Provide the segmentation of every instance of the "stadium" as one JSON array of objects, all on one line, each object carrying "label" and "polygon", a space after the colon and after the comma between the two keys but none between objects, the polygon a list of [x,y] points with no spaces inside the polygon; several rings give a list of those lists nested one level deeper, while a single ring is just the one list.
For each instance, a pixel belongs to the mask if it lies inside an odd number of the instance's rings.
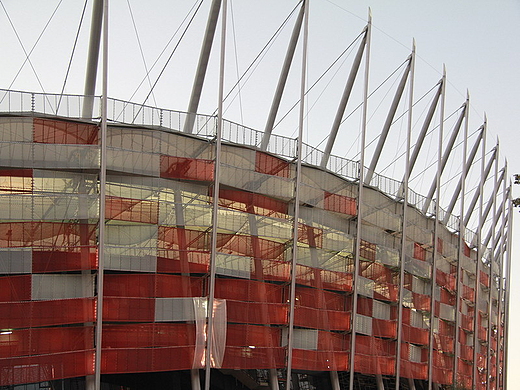
[{"label": "stadium", "polygon": [[[473,145],[468,145],[469,97],[457,112],[450,130],[444,120],[445,76],[435,86],[420,133],[412,146],[410,123],[405,167],[396,180],[377,173],[378,160],[400,104],[412,108],[413,101],[404,101],[403,90],[413,87],[414,51],[407,60],[372,157],[364,155],[364,136],[358,160],[337,156],[330,153],[353,86],[369,59],[371,20],[361,34],[351,70],[325,150],[304,143],[301,134],[293,138],[272,133],[280,98],[298,39],[305,39],[306,3],[301,5],[266,128],[263,132],[224,119],[222,113],[207,116],[196,111],[209,51],[219,15],[220,1],[213,2],[189,109],[183,112],[94,95],[95,78],[83,96],[0,90],[0,389],[146,389],[150,388],[235,389],[505,389],[512,205],[506,167],[499,168],[498,146],[486,150],[486,122],[478,130]],[[422,196],[408,184],[426,134],[431,129],[439,133],[439,151],[429,194]],[[445,205],[438,201],[442,174],[456,141],[463,139],[462,168]],[[479,172],[480,184],[470,192],[465,183],[471,167]],[[102,0],[92,16],[98,23],[97,46],[101,38]],[[89,62],[90,78],[96,71],[97,58]]]}]

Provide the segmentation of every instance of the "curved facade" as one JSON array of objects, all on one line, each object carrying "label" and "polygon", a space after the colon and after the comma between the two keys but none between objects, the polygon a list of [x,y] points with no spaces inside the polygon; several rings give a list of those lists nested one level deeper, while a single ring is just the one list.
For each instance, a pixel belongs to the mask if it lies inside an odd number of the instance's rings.
[{"label": "curved facade", "polygon": [[[457,218],[434,218],[434,204],[423,214],[425,198],[410,192],[405,215],[400,182],[375,175],[359,196],[358,163],[332,156],[326,168],[318,168],[322,152],[304,145],[301,180],[296,180],[296,140],[273,136],[266,151],[259,150],[262,133],[224,121],[218,196],[215,192],[215,117],[196,116],[194,136],[181,132],[187,114],[145,107],[135,107],[110,99],[110,105],[126,114],[110,117],[106,145],[102,145],[98,123],[79,120],[72,110],[65,116],[52,115],[22,105],[43,97],[34,94],[12,93],[8,99],[18,105],[0,116],[0,329],[0,387],[89,376],[95,373],[95,332],[101,332],[101,380],[112,374],[147,373],[202,369],[205,364],[208,300],[213,303],[211,357],[213,370],[238,378],[245,369],[258,385],[271,374],[271,388],[285,388],[287,366],[290,361],[294,381],[321,389],[338,384],[345,390],[352,361],[358,385],[391,388],[399,375],[402,387],[426,389],[430,383],[445,387],[456,384],[462,388],[503,388],[505,310],[502,265],[505,261],[506,233],[502,226],[500,251],[477,251],[477,234],[465,230],[460,240]],[[100,198],[101,151],[106,148],[106,197]],[[105,215],[105,231],[99,231],[101,210]],[[215,200],[218,204],[218,218],[212,212]],[[104,281],[102,291],[98,282],[102,273]],[[95,327],[100,315],[103,327]]]}]

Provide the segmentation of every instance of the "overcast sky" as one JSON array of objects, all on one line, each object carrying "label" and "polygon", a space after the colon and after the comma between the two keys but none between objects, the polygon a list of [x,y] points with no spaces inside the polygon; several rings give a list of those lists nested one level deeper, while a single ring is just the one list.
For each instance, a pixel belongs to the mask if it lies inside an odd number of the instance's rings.
[{"label": "overcast sky", "polygon": [[[446,114],[456,113],[469,90],[471,98],[470,135],[482,124],[485,111],[489,122],[488,150],[494,145],[498,136],[501,141],[501,167],[508,158],[510,175],[520,171],[520,155],[518,151],[520,112],[520,2],[516,0],[485,1],[481,0],[399,0],[311,0],[308,81],[312,84],[344,49],[354,43],[347,56],[339,62],[308,95],[305,141],[314,145],[320,144],[328,132],[356,49],[356,38],[365,26],[369,7],[373,14],[373,34],[370,90],[382,86],[370,101],[370,122],[368,140],[376,138],[402,70],[400,66],[410,53],[413,37],[417,42],[416,97],[427,96],[414,110],[414,130],[418,131],[431,95],[426,94],[439,81],[445,63],[449,80]],[[205,1],[168,65],[164,65],[186,24],[181,24],[195,1],[138,0],[111,0],[110,5],[110,53],[109,96],[142,103],[164,66],[164,71],[147,104],[179,110],[186,110],[210,1]],[[83,7],[83,1],[35,0],[2,0],[0,10],[0,49],[3,54],[0,76],[0,88],[34,91],[61,92]],[[228,91],[296,5],[295,0],[231,0],[230,5],[227,48],[226,87]],[[263,129],[294,20],[294,15],[249,77],[241,83],[241,92],[226,101],[226,118],[259,129]],[[83,90],[91,0],[87,8],[64,92],[81,94]],[[403,147],[406,122],[400,120],[392,128],[392,137],[377,169],[389,176],[402,177],[402,166],[399,157]],[[333,153],[355,159],[359,150],[359,109],[342,126]],[[212,56],[199,112],[211,114],[217,106],[217,44]],[[280,117],[298,100],[300,58],[298,50],[280,112]],[[520,291],[520,267],[514,264],[511,315],[513,329],[520,325],[520,303],[516,298]],[[510,341],[510,384],[520,383],[520,372],[514,368],[520,364],[520,339],[513,334]],[[296,110],[275,129],[275,133],[294,136],[297,127]],[[357,82],[346,112],[351,112],[362,99],[361,82]],[[423,175],[414,179],[417,190],[424,193],[432,177]],[[431,136],[424,161],[425,166],[434,159],[435,143]],[[456,177],[461,166],[453,161],[447,169],[447,178]],[[468,191],[478,184],[478,163],[469,178]],[[27,63],[19,39],[31,56],[31,66]],[[55,10],[55,14],[32,51],[34,45]],[[520,231],[517,227],[514,241],[519,242]],[[397,112],[400,116],[406,108],[403,103]],[[382,82],[397,69],[387,83]],[[152,69],[147,80],[146,69]],[[452,197],[447,186],[446,197]]]}]

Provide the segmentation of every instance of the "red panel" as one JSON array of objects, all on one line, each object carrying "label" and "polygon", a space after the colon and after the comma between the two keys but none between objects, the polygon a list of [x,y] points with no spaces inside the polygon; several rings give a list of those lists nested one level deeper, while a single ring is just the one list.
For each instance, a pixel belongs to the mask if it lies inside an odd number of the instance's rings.
[{"label": "red panel", "polygon": [[414,307],[415,309],[429,312],[431,308],[431,300],[430,296],[413,292],[412,291],[412,296]]},{"label": "red panel", "polygon": [[103,348],[136,348],[189,346],[195,344],[195,324],[177,323],[152,323],[148,324],[103,324]]},{"label": "red panel", "polygon": [[360,261],[360,266],[359,275],[370,279],[374,281],[389,283],[394,284],[397,282],[396,277],[391,269],[387,267],[380,263],[364,261]]},{"label": "red panel", "polygon": [[377,281],[374,284],[373,297],[376,299],[393,302],[398,302],[398,286],[392,283]]},{"label": "red panel", "polygon": [[422,247],[423,246],[419,243],[414,243],[414,250],[413,257],[416,259],[424,261],[426,260],[426,249]]},{"label": "red panel", "polygon": [[199,278],[175,275],[137,274],[111,274],[105,275],[104,282],[104,296],[132,297],[194,297],[202,296],[203,280]]},{"label": "red panel", "polygon": [[[274,281],[279,281],[286,282],[290,280],[290,264],[289,262],[274,260],[260,260],[262,267],[262,271],[261,275],[265,280]],[[252,274],[256,276],[256,262],[254,261],[253,266]]]},{"label": "red panel", "polygon": [[[352,274],[347,272],[329,271],[297,264],[296,273],[296,283],[302,285],[323,289],[329,289],[339,291],[352,291]],[[290,269],[289,263],[285,263],[288,265],[288,273]]]},{"label": "red panel", "polygon": [[435,367],[433,367],[433,382],[446,385],[451,385],[453,381],[453,372],[452,370]]},{"label": "red panel", "polygon": [[452,353],[454,350],[454,340],[452,337],[440,335],[441,334],[434,334],[434,348],[441,351]]},{"label": "red panel", "polygon": [[395,357],[379,357],[375,360],[373,356],[371,356],[356,354],[355,359],[355,371],[360,373],[372,375],[395,375]]},{"label": "red panel", "polygon": [[345,295],[327,291],[321,289],[309,288],[297,286],[295,294],[297,302],[296,303],[297,305],[316,308],[330,310],[341,311],[345,311]]},{"label": "red panel", "polygon": [[429,333],[428,329],[417,328],[409,325],[403,324],[403,341],[415,344],[424,345],[429,345]]},{"label": "red panel", "polygon": [[101,369],[103,374],[145,372],[183,370],[191,369],[193,364],[193,347],[188,346],[186,347],[145,348],[141,349],[134,348],[122,349],[115,349],[113,348],[103,349],[102,356]]},{"label": "red panel", "polygon": [[11,357],[11,358],[29,355],[34,355],[51,354],[89,349],[94,347],[94,327],[54,327],[49,328],[15,329],[9,334],[0,334],[0,357],[3,358]]},{"label": "red panel", "polygon": [[38,143],[59,144],[84,144],[97,145],[99,129],[96,125],[87,124],[62,121],[38,118],[34,118],[34,131],[33,140]]},{"label": "red panel", "polygon": [[253,324],[287,324],[287,314],[288,308],[286,304],[272,304],[266,303],[244,302],[229,300],[226,301],[227,307],[228,322],[246,323]]},{"label": "red panel", "polygon": [[97,268],[97,258],[96,247],[92,247],[84,246],[85,247],[73,248],[75,251],[33,251],[32,258],[32,269],[33,273],[57,272],[83,270],[91,270]]},{"label": "red panel", "polygon": [[215,287],[215,298],[257,302],[283,303],[283,287],[277,284],[254,281],[242,279],[230,279],[222,278],[217,280]]},{"label": "red panel", "polygon": [[79,351],[57,354],[15,358],[0,359],[0,386],[5,386],[17,384],[32,383],[72,377],[76,377],[94,374],[94,350]]},{"label": "red panel", "polygon": [[244,346],[267,347],[271,348],[280,346],[281,338],[281,328],[275,327],[251,325],[233,324],[228,324],[227,331],[226,346]]},{"label": "red panel", "polygon": [[346,351],[350,349],[349,340],[351,339],[343,333],[328,332],[324,331],[318,331],[318,350],[331,351]]},{"label": "red panel", "polygon": [[222,365],[222,369],[260,369],[283,368],[285,364],[285,348],[269,348],[257,347],[253,348],[245,347],[226,347],[224,358]]},{"label": "red panel", "polygon": [[23,275],[19,276],[12,276],[0,277],[0,302],[8,302],[25,301],[31,299],[31,275]]},{"label": "red panel", "polygon": [[475,293],[474,289],[468,286],[463,286],[462,297],[472,302],[475,302]]},{"label": "red panel", "polygon": [[346,331],[350,329],[350,312],[335,311],[316,309],[299,306],[296,306],[294,314],[295,316],[294,321],[294,325],[308,328],[330,330]]},{"label": "red panel", "polygon": [[161,155],[160,177],[165,178],[170,178],[201,181],[213,181],[214,175],[214,161],[210,160],[189,158],[177,157],[165,155]]},{"label": "red panel", "polygon": [[460,326],[464,329],[472,332],[474,327],[474,321],[473,317],[468,316],[463,314],[460,314],[461,318],[461,322]]},{"label": "red panel", "polygon": [[257,151],[256,154],[255,171],[261,173],[282,177],[289,178],[291,172],[290,167],[290,163],[282,159],[263,152]]},{"label": "red panel", "polygon": [[88,225],[73,223],[43,222],[5,222],[0,224],[0,247],[58,247],[75,248],[83,245],[94,246],[96,245],[95,239],[96,225],[92,224]]},{"label": "red panel", "polygon": [[356,354],[364,355],[377,356],[396,356],[396,342],[393,340],[388,340],[375,337],[368,336],[362,335],[356,335]]},{"label": "red panel", "polygon": [[94,311],[95,303],[94,298],[79,298],[74,299],[43,301],[33,301],[13,303],[0,303],[0,313],[2,313],[2,328],[18,328],[42,326],[49,326],[67,324],[90,322],[94,321]]},{"label": "red panel", "polygon": [[395,338],[397,334],[397,329],[396,325],[397,325],[395,321],[386,320],[374,318],[372,320],[372,334],[375,336],[389,338]]},{"label": "red panel", "polygon": [[346,352],[338,352],[305,350],[293,349],[293,368],[296,369],[316,371],[344,371],[348,370],[348,360],[349,354]]},{"label": "red panel", "polygon": [[350,197],[336,194],[325,191],[324,200],[324,209],[327,210],[344,214],[351,215],[356,215],[357,211],[357,207],[355,198]]},{"label": "red panel", "polygon": [[[287,202],[276,199],[260,194],[256,194],[239,190],[221,189],[219,192],[219,206],[254,214],[268,216],[278,218],[288,218],[288,204]],[[210,196],[212,195],[211,188],[210,190]]]},{"label": "red panel", "polygon": [[460,356],[461,358],[469,361],[473,361],[473,347],[465,345],[460,345]]},{"label": "red panel", "polygon": [[153,224],[158,224],[158,219],[159,203],[155,201],[150,201],[138,199],[116,197],[112,196],[106,196],[106,219],[113,220],[119,220],[144,223]]},{"label": "red panel", "polygon": [[425,363],[420,363],[412,362],[405,360],[401,360],[401,375],[402,377],[422,380],[426,380],[428,376],[428,365]]},{"label": "red panel", "polygon": [[155,315],[155,299],[151,298],[150,299],[144,298],[127,298],[105,297],[103,303],[103,320],[106,321],[124,322],[128,321],[137,322],[153,322]]},{"label": "red panel", "polygon": [[480,271],[480,283],[486,286],[487,287],[489,287],[490,278],[488,274],[487,274],[482,271]]},{"label": "red panel", "polygon": [[179,249],[183,251],[188,249],[193,250],[210,250],[210,234],[206,231],[193,230],[176,227],[159,226],[158,231],[158,247],[165,249]]},{"label": "red panel", "polygon": [[455,291],[456,287],[456,280],[455,275],[448,274],[438,269],[436,271],[436,281],[438,285],[445,287],[449,290],[451,291]]}]

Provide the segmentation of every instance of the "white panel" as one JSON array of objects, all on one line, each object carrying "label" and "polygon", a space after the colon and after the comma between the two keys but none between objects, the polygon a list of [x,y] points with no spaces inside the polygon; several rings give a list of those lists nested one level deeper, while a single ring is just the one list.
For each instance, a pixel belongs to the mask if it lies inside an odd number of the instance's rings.
[{"label": "white panel", "polygon": [[359,333],[367,335],[372,335],[372,318],[370,317],[359,314],[356,314],[356,319],[355,317],[356,325],[356,333]]},{"label": "white panel", "polygon": [[[293,348],[297,349],[312,350],[317,350],[318,344],[318,330],[310,329],[293,329]],[[282,331],[282,346],[287,346],[288,329],[284,328]]]},{"label": "white panel", "polygon": [[197,317],[194,308],[194,298],[156,298],[155,303],[155,321],[160,322],[195,321]]},{"label": "white panel", "polygon": [[2,142],[0,145],[0,165],[15,167],[25,167],[29,168],[34,166],[32,159],[33,144],[25,143],[8,143]]},{"label": "white panel", "polygon": [[32,250],[29,248],[16,248],[10,249],[4,248],[0,248],[0,274],[14,274],[31,273],[32,269]]},{"label": "white panel", "polygon": [[216,273],[222,275],[249,279],[251,271],[251,265],[252,259],[249,257],[240,256],[236,255],[230,255],[222,253],[217,253],[216,258]]},{"label": "white panel", "polygon": [[[105,269],[110,270],[128,271],[149,272],[156,272],[157,268],[157,257],[155,256],[145,254],[140,256],[136,255],[126,255],[111,253],[107,253],[105,259]],[[116,248],[107,248],[107,250],[114,249]]]},{"label": "white panel", "polygon": [[405,264],[405,270],[410,273],[414,275],[426,278],[430,278],[431,274],[431,268],[430,264],[424,261],[412,258],[408,256],[405,256],[406,261]]},{"label": "white panel", "polygon": [[424,318],[422,313],[416,310],[412,310],[410,311],[411,315],[410,322],[411,326],[418,328],[428,328],[428,325]]},{"label": "white panel", "polygon": [[413,296],[412,291],[411,291],[407,289],[403,289],[403,306],[412,308],[414,307],[413,300]]},{"label": "white panel", "polygon": [[373,317],[378,319],[389,320],[390,320],[391,316],[391,306],[388,304],[374,299],[373,304]]},{"label": "white panel", "polygon": [[33,118],[27,117],[21,117],[16,118],[8,117],[2,117],[0,120],[0,142],[32,142],[33,138]]},{"label": "white panel", "polygon": [[464,255],[462,255],[462,258],[461,265],[463,269],[467,270],[472,273],[475,274],[476,270],[476,261]]},{"label": "white panel", "polygon": [[34,166],[44,168],[66,168],[89,169],[99,169],[100,163],[99,147],[94,145],[74,145],[52,144],[40,144],[36,143],[32,145],[34,149],[33,156]]},{"label": "white panel", "polygon": [[383,264],[396,267],[400,265],[400,255],[398,250],[378,245],[376,248],[376,259],[382,262]]},{"label": "white panel", "polygon": [[256,151],[252,149],[245,148],[239,147],[234,147],[223,145],[221,155],[221,162],[222,164],[240,168],[246,170],[255,171],[256,165]]},{"label": "white panel", "polygon": [[373,297],[374,283],[372,280],[361,276],[358,276],[357,282],[357,287],[356,289],[358,294],[369,297]]},{"label": "white panel", "polygon": [[421,363],[422,348],[412,344],[409,344],[409,361],[417,363]]},{"label": "white panel", "polygon": [[427,295],[430,295],[431,291],[431,283],[429,283],[417,277],[413,276],[412,279],[412,291],[416,293]]},{"label": "white panel", "polygon": [[107,169],[116,171],[160,177],[160,155],[158,154],[140,152],[125,150],[111,148],[107,148]]},{"label": "white panel", "polygon": [[71,298],[90,297],[94,296],[94,275],[87,274],[83,275],[40,274],[32,274],[32,283],[31,300],[38,300],[65,299]]},{"label": "white panel", "polygon": [[439,317],[443,319],[451,321],[455,321],[455,307],[453,306],[448,305],[441,302],[440,304],[440,308]]}]

